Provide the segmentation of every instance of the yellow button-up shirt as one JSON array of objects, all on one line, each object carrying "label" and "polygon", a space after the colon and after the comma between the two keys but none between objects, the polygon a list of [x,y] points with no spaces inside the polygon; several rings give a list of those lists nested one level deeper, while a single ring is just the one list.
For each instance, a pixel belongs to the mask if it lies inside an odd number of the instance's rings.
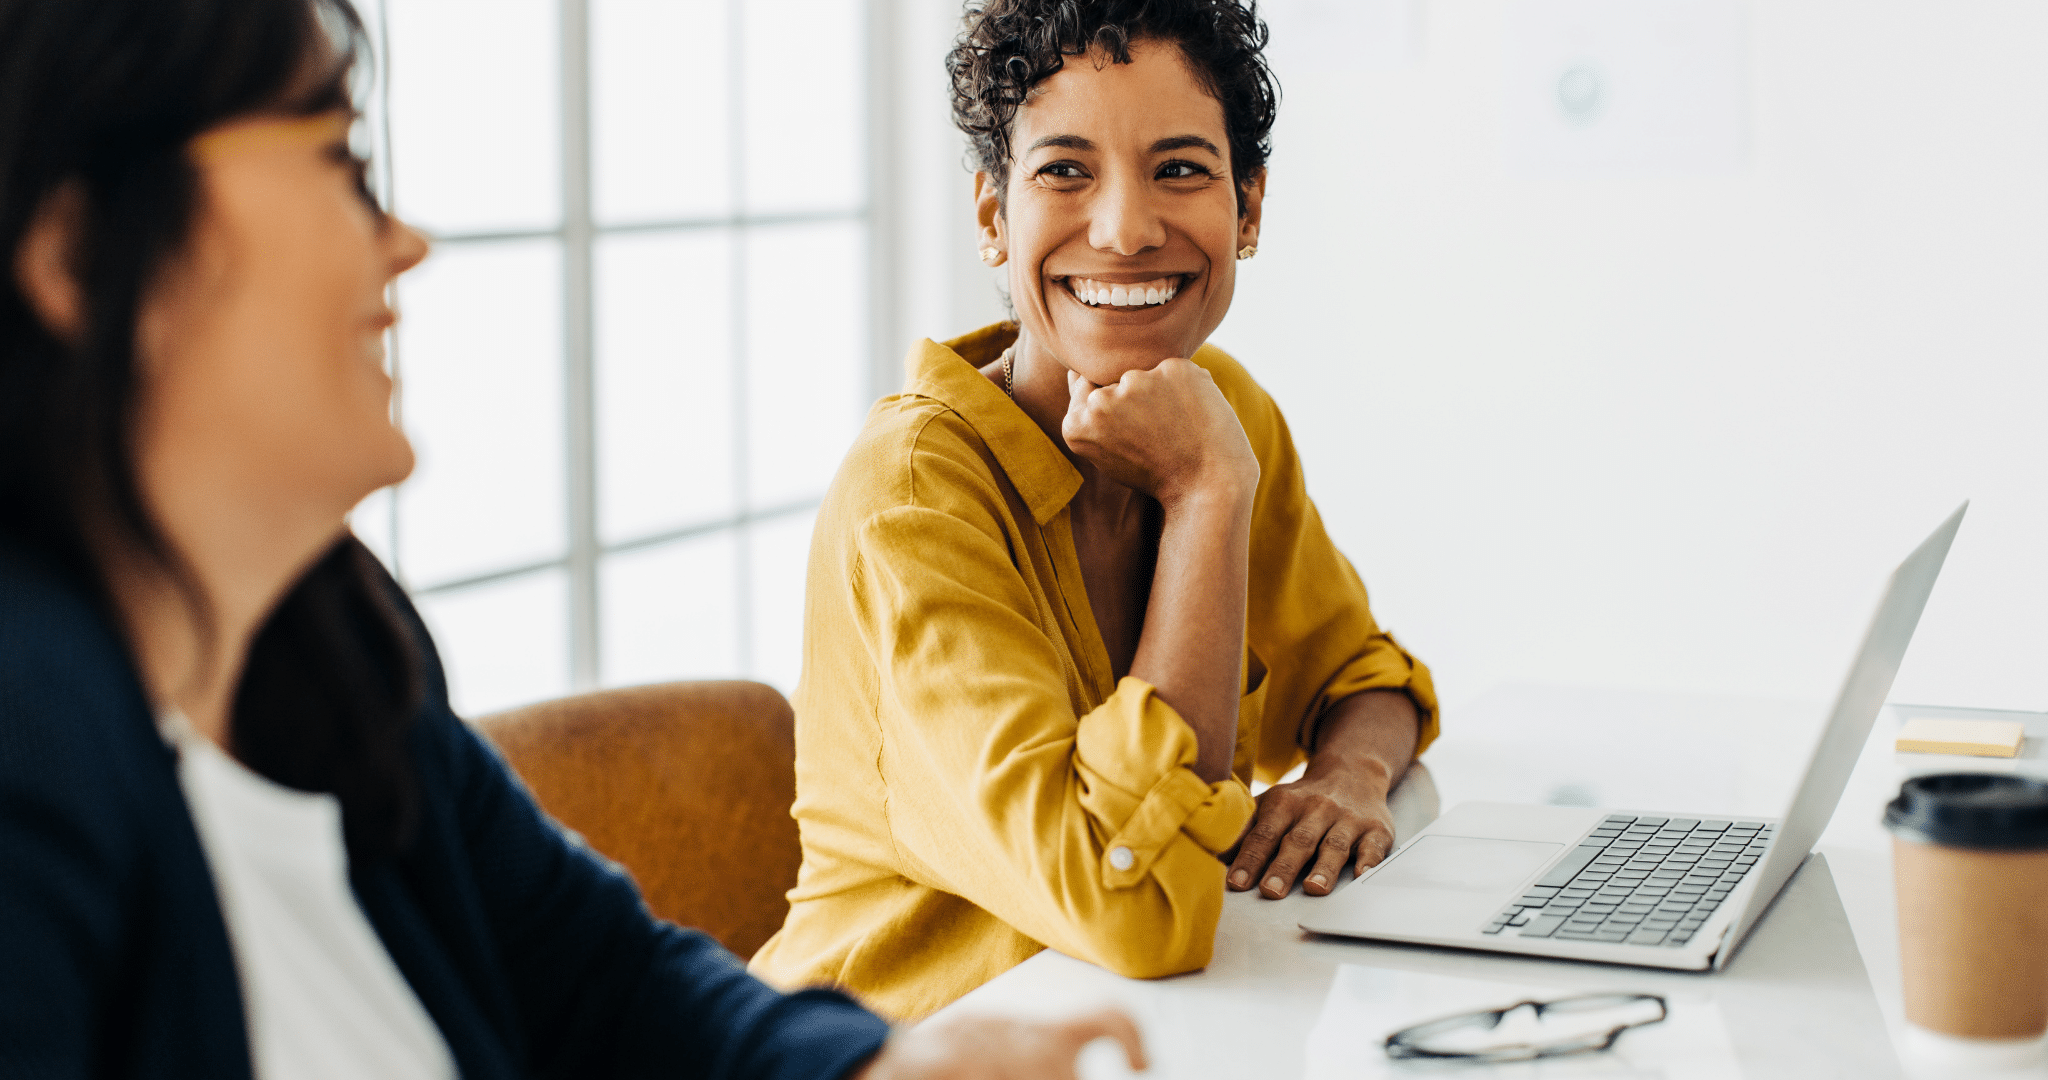
[{"label": "yellow button-up shirt", "polygon": [[1195,733],[1143,680],[1116,679],[1092,615],[1070,529],[1068,506],[1083,479],[1052,439],[978,370],[1015,338],[1014,326],[996,325],[944,345],[923,341],[911,352],[906,390],[876,404],[821,506],[809,559],[802,677],[796,691],[797,816],[805,855],[786,925],[752,959],[754,971],[784,987],[833,983],[899,1021],[922,1017],[1048,946],[1128,976],[1153,977],[1199,969],[1209,961],[1224,888],[1222,852],[1234,845],[1255,811],[1247,785],[1254,774],[1271,781],[1301,760],[1320,716],[1333,702],[1364,689],[1403,688],[1419,705],[1424,747],[1437,733],[1436,706],[1428,672],[1375,624],[1361,579],[1324,533],[1279,409],[1238,363],[1211,346],[1195,353],[1238,415],[1262,468],[1252,516],[1245,672],[1232,777],[1212,786],[1195,775]]}]

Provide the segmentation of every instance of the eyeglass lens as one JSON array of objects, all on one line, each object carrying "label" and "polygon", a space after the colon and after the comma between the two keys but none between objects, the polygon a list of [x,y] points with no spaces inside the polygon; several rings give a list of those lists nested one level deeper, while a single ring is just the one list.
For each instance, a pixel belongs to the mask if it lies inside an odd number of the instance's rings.
[{"label": "eyeglass lens", "polygon": [[1410,1028],[1395,1037],[1411,1052],[1429,1056],[1469,1056],[1502,1060],[1554,1055],[1598,1049],[1609,1043],[1617,1032],[1663,1019],[1665,1008],[1658,998],[1639,995],[1594,995],[1545,1003],[1523,1002],[1507,1008],[1451,1017]]}]

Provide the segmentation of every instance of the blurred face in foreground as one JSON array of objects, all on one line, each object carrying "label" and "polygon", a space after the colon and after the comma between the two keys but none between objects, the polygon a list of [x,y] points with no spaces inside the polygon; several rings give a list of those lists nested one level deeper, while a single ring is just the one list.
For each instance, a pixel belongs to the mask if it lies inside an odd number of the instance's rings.
[{"label": "blurred face in foreground", "polygon": [[[196,138],[188,151],[201,181],[191,237],[142,304],[137,345],[143,384],[137,441],[143,490],[157,494],[197,482],[234,487],[279,509],[331,520],[337,536],[347,511],[371,491],[403,479],[413,466],[411,446],[391,421],[392,382],[384,369],[384,334],[396,319],[384,296],[392,278],[420,262],[427,250],[421,235],[380,212],[364,188],[362,165],[348,147],[349,113],[336,111],[308,117],[260,115],[229,122]],[[175,508],[159,505],[155,512],[175,518]]]},{"label": "blurred face in foreground", "polygon": [[986,173],[977,176],[978,210],[987,235],[1007,256],[1011,295],[1027,344],[1098,385],[1114,384],[1129,370],[1149,370],[1165,358],[1191,356],[1222,321],[1232,299],[1237,249],[1256,242],[1265,177],[1257,176],[1244,192],[1242,214],[1232,172],[1222,106],[1200,83],[1172,43],[1133,42],[1131,64],[1114,64],[1101,52],[1069,58],[1061,71],[1040,83],[1016,114],[1010,141],[1014,151],[1006,192],[999,199]]}]

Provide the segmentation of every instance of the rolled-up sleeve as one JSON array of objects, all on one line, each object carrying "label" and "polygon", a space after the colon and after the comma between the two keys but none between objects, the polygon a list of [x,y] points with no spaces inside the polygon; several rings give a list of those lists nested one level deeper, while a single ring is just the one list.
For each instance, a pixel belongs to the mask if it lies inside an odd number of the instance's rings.
[{"label": "rolled-up sleeve", "polygon": [[1211,785],[1195,774],[1196,735],[1146,682],[1128,677],[1092,709],[1074,698],[1071,664],[1012,558],[999,521],[967,513],[900,505],[874,515],[861,526],[853,591],[860,628],[880,679],[881,764],[888,791],[888,830],[904,865],[926,885],[962,896],[1037,941],[1122,974],[1147,978],[1193,970],[1208,963],[1222,900],[1224,866],[1215,856],[1235,843],[1255,810],[1248,789],[1234,777]]}]

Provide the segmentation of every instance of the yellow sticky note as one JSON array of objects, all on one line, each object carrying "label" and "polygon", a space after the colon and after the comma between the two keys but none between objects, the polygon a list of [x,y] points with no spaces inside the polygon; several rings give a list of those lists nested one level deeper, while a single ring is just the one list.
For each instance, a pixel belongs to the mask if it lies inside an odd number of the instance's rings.
[{"label": "yellow sticky note", "polygon": [[1949,719],[1915,717],[1907,720],[1898,732],[1895,747],[1898,752],[1908,752],[2015,758],[2024,739],[2024,725],[2017,721]]}]

